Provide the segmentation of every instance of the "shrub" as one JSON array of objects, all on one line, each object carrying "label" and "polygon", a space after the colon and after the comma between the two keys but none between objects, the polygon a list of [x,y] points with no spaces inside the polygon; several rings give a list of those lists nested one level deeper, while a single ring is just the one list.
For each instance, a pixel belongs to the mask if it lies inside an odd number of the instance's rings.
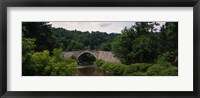
[{"label": "shrub", "polygon": [[34,68],[35,72],[33,75],[47,76],[51,75],[55,76],[68,75],[73,75],[74,72],[77,65],[77,64],[76,60],[75,60],[71,58],[67,58],[67,59],[63,57],[62,57],[61,53],[62,55],[62,50],[60,49],[55,49],[53,50],[53,54],[51,57],[48,50],[46,50],[42,52],[38,52],[34,53],[31,57],[31,61]]},{"label": "shrub", "polygon": [[174,68],[170,62],[169,62],[173,56],[173,53],[171,52],[167,52],[165,53],[158,59],[156,64],[153,65],[147,69],[147,75],[154,76],[164,76],[169,75],[167,76],[172,75],[177,75],[176,72],[177,74],[177,70],[175,70],[175,66]]},{"label": "shrub", "polygon": [[159,56],[159,60],[158,58],[157,63],[164,62],[162,61],[171,62],[175,59],[175,53],[173,52],[168,52],[170,51],[166,52]]},{"label": "shrub", "polygon": [[100,67],[106,62],[100,59],[99,59],[95,61],[95,64],[98,66],[96,67]]},{"label": "shrub", "polygon": [[164,61],[160,61],[159,63],[153,65],[147,69],[147,75],[154,76],[173,76],[178,75],[178,69],[177,71],[176,67],[174,67],[168,62]]},{"label": "shrub", "polygon": [[127,66],[123,64],[119,63],[115,63],[117,64],[114,64],[113,69],[114,69],[112,73],[114,74],[112,75],[123,75],[124,72]]},{"label": "shrub", "polygon": [[128,73],[125,75],[130,76],[147,76],[146,72],[136,72],[132,73]]},{"label": "shrub", "polygon": [[77,67],[77,63],[75,62],[68,64],[65,62],[61,62],[63,63],[54,63],[53,66],[53,70],[52,70],[50,75],[53,76],[60,76],[73,75],[73,74],[75,70],[76,65]]},{"label": "shrub", "polygon": [[160,75],[165,76],[177,76],[178,75],[178,71],[176,67],[171,67],[166,69],[161,71],[160,74]]},{"label": "shrub", "polygon": [[64,57],[62,61],[55,60],[58,59],[56,57],[52,57],[52,70],[50,74],[50,75],[55,76],[64,76],[73,75],[74,72],[77,65],[77,63],[74,59],[70,58],[66,58],[65,60]]},{"label": "shrub", "polygon": [[164,67],[159,64],[155,64],[150,67],[148,69],[146,73],[148,74],[146,75],[153,76],[159,76],[161,74],[159,74],[162,70],[166,69]]},{"label": "shrub", "polygon": [[99,68],[102,70],[106,72],[113,73],[111,74],[119,76],[123,75],[124,72],[127,66],[123,64],[119,63],[112,63],[106,62]]},{"label": "shrub", "polygon": [[35,71],[34,75],[47,75],[47,73],[44,73],[44,70],[45,68],[51,66],[49,65],[49,61],[51,58],[49,55],[49,51],[47,50],[42,51],[44,52],[38,52],[34,53],[31,57],[31,61],[34,69]]},{"label": "shrub", "polygon": [[149,66],[150,68],[151,64],[143,63],[137,63],[135,64],[134,64],[127,66],[126,71],[125,69],[124,75],[133,75],[140,76],[147,75],[145,73],[147,70]]}]

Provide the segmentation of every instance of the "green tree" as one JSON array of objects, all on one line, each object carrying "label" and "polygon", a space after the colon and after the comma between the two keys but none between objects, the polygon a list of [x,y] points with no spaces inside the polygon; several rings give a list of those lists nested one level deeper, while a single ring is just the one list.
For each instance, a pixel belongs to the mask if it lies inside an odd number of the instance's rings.
[{"label": "green tree", "polygon": [[178,22],[166,22],[166,24],[161,27],[161,31],[159,36],[161,45],[161,52],[163,53],[168,51],[172,52],[176,52],[177,54],[178,48]]},{"label": "green tree", "polygon": [[124,28],[126,29],[122,30],[122,34],[116,38],[112,45],[112,51],[115,55],[121,59],[122,63],[128,64],[144,62],[154,62],[154,59],[156,59],[158,54],[159,54],[159,44],[157,36],[157,34],[154,29],[155,29],[154,26],[158,24],[150,22],[135,22],[137,23],[133,26],[129,28]]},{"label": "green tree", "polygon": [[52,38],[52,33],[50,27],[51,29],[51,25],[50,25],[46,22],[22,22],[23,33],[23,37],[28,38],[32,38],[36,39],[35,44],[36,44],[35,51],[39,51],[48,50],[52,51],[54,46],[55,45],[53,41],[54,41],[53,36]]},{"label": "green tree", "polygon": [[49,51],[47,50],[42,51],[44,52],[38,52],[34,53],[31,57],[31,60],[32,64],[34,67],[35,73],[33,74],[39,76],[41,75],[44,76],[49,74],[46,72],[45,71],[46,68],[50,67],[50,62],[48,62],[52,59],[51,58],[49,55]]},{"label": "green tree", "polygon": [[75,71],[75,69],[77,65],[77,64],[76,60],[75,60],[71,58],[67,58],[67,59],[62,56],[63,51],[61,50],[63,49],[54,49],[52,53],[53,53],[50,57],[50,54],[48,50],[44,50],[43,52],[38,52],[34,53],[31,57],[31,62],[34,69],[34,72],[36,72],[32,75],[39,76],[66,76],[73,75]]},{"label": "green tree", "polygon": [[100,46],[99,50],[106,51],[111,51],[111,44],[109,43],[102,43]]},{"label": "green tree", "polygon": [[121,59],[122,62],[126,64],[131,64],[133,61],[134,63],[134,61],[131,55],[129,55],[133,53],[133,47],[132,49],[134,40],[136,37],[136,33],[133,28],[127,29],[129,28],[124,28],[126,29],[122,30],[122,34],[116,38],[112,44],[112,51],[115,55],[116,56]]},{"label": "green tree", "polygon": [[67,59],[62,56],[63,51],[61,50],[63,49],[54,49],[53,52],[53,56],[52,56],[50,61],[48,62],[51,62],[51,68],[47,68],[52,70],[48,72],[51,74],[49,75],[58,76],[66,76],[73,75],[75,71],[77,64],[76,60],[75,60],[71,58],[67,58]]},{"label": "green tree", "polygon": [[161,55],[158,56],[163,58],[165,55],[165,58],[168,58],[168,62],[174,63],[174,65],[178,66],[175,60],[178,56],[178,22],[166,22],[166,24],[161,27],[161,30],[159,34],[160,41],[159,39],[160,45],[160,46]]},{"label": "green tree", "polygon": [[[84,50],[85,49],[90,50],[105,50],[110,51],[111,49],[111,44],[116,37],[121,34],[113,33],[111,33],[109,34],[105,32],[93,31],[91,33],[87,31],[84,32],[75,30],[69,30],[62,28],[53,28],[55,27],[51,28],[52,35],[55,40],[55,48],[61,48],[68,51],[67,47],[72,48],[69,50],[73,50],[70,43],[71,43],[72,40],[77,42],[85,46]],[[77,50],[76,48],[75,50]]]},{"label": "green tree", "polygon": [[72,39],[67,48],[68,51],[74,51],[81,50],[85,50],[86,48],[87,47],[83,44],[77,41],[73,40]]},{"label": "green tree", "polygon": [[133,57],[135,60],[135,62],[140,62],[138,63],[144,62],[153,63],[154,61],[157,57],[160,52],[159,51],[159,45],[158,38],[154,35],[156,34],[150,34],[146,35],[143,35],[138,38],[135,39],[133,45],[133,51],[131,55],[130,53],[131,57]]},{"label": "green tree", "polygon": [[33,75],[34,73],[33,67],[31,63],[31,55],[35,52],[34,49],[36,47],[34,41],[35,43],[35,39],[27,38],[22,38],[22,75]]}]

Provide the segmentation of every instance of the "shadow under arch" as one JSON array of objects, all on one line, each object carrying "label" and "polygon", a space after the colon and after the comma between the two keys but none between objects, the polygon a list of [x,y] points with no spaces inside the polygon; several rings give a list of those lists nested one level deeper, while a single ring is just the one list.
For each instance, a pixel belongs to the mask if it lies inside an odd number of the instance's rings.
[{"label": "shadow under arch", "polygon": [[83,52],[85,53],[81,53],[78,57],[77,59],[80,66],[81,65],[89,65],[93,64],[96,60],[97,59],[96,55],[92,54],[94,53],[87,52]]}]

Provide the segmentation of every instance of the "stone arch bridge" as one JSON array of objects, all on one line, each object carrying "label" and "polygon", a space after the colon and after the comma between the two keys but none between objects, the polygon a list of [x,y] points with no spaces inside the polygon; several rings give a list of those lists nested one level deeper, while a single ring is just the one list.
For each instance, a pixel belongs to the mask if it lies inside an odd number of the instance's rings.
[{"label": "stone arch bridge", "polygon": [[86,50],[81,50],[79,51],[74,51],[64,52],[63,56],[66,58],[69,57],[74,56],[78,59],[81,55],[86,54],[88,53],[93,55],[93,57],[94,55],[96,59],[101,59],[107,62],[119,62],[119,59],[116,57],[115,57],[113,53],[108,51],[100,51]]}]

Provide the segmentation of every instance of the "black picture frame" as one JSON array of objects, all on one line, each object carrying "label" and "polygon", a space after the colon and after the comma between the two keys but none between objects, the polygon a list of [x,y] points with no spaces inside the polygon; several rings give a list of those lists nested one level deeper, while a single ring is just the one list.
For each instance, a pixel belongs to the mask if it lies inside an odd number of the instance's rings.
[{"label": "black picture frame", "polygon": [[[200,97],[199,92],[200,94],[199,85],[200,73],[200,69],[199,65],[200,63],[198,59],[200,54],[199,55],[200,44],[199,46],[200,38],[200,0],[1,0],[0,3],[0,59],[0,96],[3,98],[59,98],[95,98],[150,98],[198,98]],[[193,25],[194,23],[193,30],[193,44],[194,48],[193,46],[194,51],[193,56],[194,56],[193,63],[194,68],[193,71],[194,80],[193,86],[194,90],[192,91],[108,91],[110,92],[104,91],[65,91],[67,92],[45,91],[40,92],[38,91],[35,92],[31,91],[7,91],[7,35],[7,7],[193,7]]]}]

